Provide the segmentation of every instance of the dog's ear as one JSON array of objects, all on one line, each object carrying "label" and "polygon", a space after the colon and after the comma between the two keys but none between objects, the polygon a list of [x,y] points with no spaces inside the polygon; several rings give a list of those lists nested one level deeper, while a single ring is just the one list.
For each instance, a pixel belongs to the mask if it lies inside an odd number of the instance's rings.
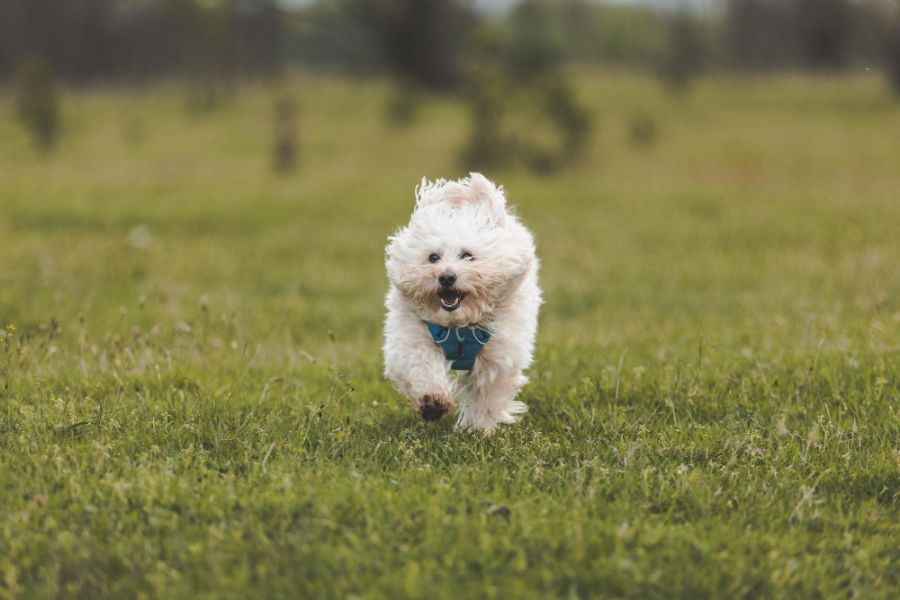
[{"label": "dog's ear", "polygon": [[506,200],[502,186],[497,186],[481,174],[473,171],[469,176],[468,181],[468,185],[474,200],[488,202],[494,205],[501,210],[505,209]]},{"label": "dog's ear", "polygon": [[504,191],[502,186],[497,186],[481,174],[476,172],[471,172],[468,179],[461,182],[468,188],[468,192],[469,201],[484,204],[497,224],[503,224],[506,219],[506,200]]},{"label": "dog's ear", "polygon": [[468,204],[483,204],[495,221],[500,224],[505,223],[506,213],[506,201],[503,189],[495,185],[480,173],[473,172],[466,178],[456,181],[448,181],[441,179],[430,182],[424,178],[416,190],[417,207],[421,207],[441,203],[445,203],[458,208]]},{"label": "dog's ear", "polygon": [[426,177],[423,177],[420,183],[415,189],[416,205],[417,208],[431,205],[446,200],[446,192],[448,186],[455,185],[454,182],[448,182],[443,179],[438,179],[430,182]]}]

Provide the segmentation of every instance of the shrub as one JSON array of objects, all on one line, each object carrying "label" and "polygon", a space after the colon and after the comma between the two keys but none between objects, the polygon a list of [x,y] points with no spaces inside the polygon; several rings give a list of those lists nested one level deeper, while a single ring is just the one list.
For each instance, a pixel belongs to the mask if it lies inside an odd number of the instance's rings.
[{"label": "shrub", "polygon": [[31,136],[35,145],[39,150],[48,151],[54,147],[59,137],[60,121],[59,94],[53,70],[47,62],[41,59],[33,57],[23,61],[18,67],[16,79],[16,101],[19,117]]},{"label": "shrub", "polygon": [[296,103],[289,97],[282,95],[275,101],[274,110],[274,134],[275,139],[273,149],[273,167],[276,172],[286,172],[291,170],[296,166],[298,150],[297,115]]},{"label": "shrub", "polygon": [[659,136],[658,126],[656,121],[650,113],[642,112],[631,117],[628,124],[629,139],[634,146],[645,148],[649,148],[655,144]]},{"label": "shrub", "polygon": [[658,67],[660,77],[669,88],[677,91],[685,89],[700,70],[703,54],[702,47],[694,18],[686,12],[680,12],[670,17],[668,21],[668,31],[667,46]]},{"label": "shrub", "polygon": [[584,155],[591,132],[591,117],[589,111],[579,103],[562,67],[559,47],[553,35],[536,35],[545,4],[533,0],[522,4],[512,19],[514,25],[509,33],[489,24],[479,31],[470,61],[473,66],[467,73],[467,99],[471,121],[470,138],[462,153],[465,166],[474,168],[501,167],[518,163],[537,173],[549,173],[576,162]]},{"label": "shrub", "polygon": [[392,88],[386,103],[385,110],[385,115],[389,123],[396,127],[409,127],[415,120],[418,113],[418,104],[417,91],[415,86],[401,81],[395,84]]}]

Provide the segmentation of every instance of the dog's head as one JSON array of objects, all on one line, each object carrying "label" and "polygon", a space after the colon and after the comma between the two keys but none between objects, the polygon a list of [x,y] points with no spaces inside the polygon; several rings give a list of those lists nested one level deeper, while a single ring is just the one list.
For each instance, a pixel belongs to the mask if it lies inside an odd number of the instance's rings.
[{"label": "dog's head", "polygon": [[472,173],[469,177],[456,181],[423,181],[416,191],[416,206],[409,223],[390,238],[386,253],[386,264],[390,281],[412,305],[420,318],[446,325],[462,325],[478,322],[502,305],[534,263],[534,247],[530,234],[507,209],[503,191],[480,174]]}]

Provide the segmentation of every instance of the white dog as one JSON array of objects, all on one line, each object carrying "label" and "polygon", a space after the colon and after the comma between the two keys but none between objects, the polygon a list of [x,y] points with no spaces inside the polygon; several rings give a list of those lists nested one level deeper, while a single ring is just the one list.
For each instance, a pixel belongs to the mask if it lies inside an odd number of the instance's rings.
[{"label": "white dog", "polygon": [[[390,238],[386,251],[386,265],[390,283],[387,295],[384,345],[385,373],[426,420],[438,419],[454,407],[454,396],[459,404],[458,427],[490,434],[499,423],[513,423],[528,407],[514,397],[527,380],[522,371],[531,365],[541,294],[537,279],[538,265],[532,236],[515,215],[507,211],[504,192],[481,175],[476,173],[458,181],[423,181],[416,191],[416,205],[409,223]],[[450,377],[450,370],[462,371],[460,377]]]}]

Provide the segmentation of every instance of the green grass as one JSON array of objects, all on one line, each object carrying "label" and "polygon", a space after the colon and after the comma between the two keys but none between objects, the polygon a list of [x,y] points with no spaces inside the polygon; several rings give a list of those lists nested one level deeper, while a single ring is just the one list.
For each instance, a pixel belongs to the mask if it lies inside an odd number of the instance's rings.
[{"label": "green grass", "polygon": [[[394,130],[384,120],[387,86],[307,75],[292,83],[301,103],[301,168],[289,177],[271,175],[272,95],[263,87],[246,87],[220,111],[191,117],[177,89],[70,92],[65,99],[65,135],[55,155],[37,157],[15,120],[10,97],[0,99],[0,322],[14,324],[0,350],[0,596],[19,597],[598,597],[897,597],[900,592],[900,145],[900,107],[875,78],[710,79],[681,97],[666,96],[652,81],[622,74],[582,73],[580,93],[596,112],[598,125],[588,162],[555,178],[493,172],[538,238],[546,300],[531,381],[521,394],[532,409],[521,423],[486,439],[454,432],[449,421],[423,424],[379,373],[385,237],[407,218],[418,179],[462,174],[455,157],[467,134],[464,109],[449,100],[429,99],[411,128]],[[629,123],[647,113],[658,124],[658,143],[639,148],[629,140]]]}]

